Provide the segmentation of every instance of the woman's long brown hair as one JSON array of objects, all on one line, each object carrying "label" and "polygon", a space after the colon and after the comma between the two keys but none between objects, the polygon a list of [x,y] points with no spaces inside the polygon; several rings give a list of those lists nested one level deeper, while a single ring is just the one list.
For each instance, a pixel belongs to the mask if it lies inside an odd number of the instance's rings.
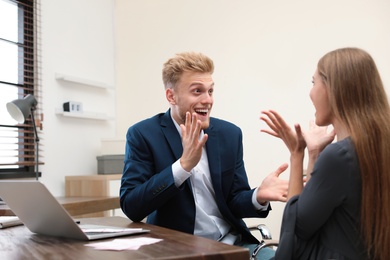
[{"label": "woman's long brown hair", "polygon": [[348,129],[358,157],[362,184],[361,213],[361,231],[370,259],[390,259],[390,109],[387,96],[377,68],[373,59],[367,52],[356,48],[344,48],[327,53],[318,63],[318,70],[328,90],[329,98],[334,116],[342,121]]}]

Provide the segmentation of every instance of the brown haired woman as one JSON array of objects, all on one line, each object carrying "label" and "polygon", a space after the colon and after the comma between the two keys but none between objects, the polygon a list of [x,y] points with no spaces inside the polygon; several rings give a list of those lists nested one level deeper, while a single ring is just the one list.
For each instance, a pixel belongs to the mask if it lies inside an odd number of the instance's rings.
[{"label": "brown haired woman", "polygon": [[[303,131],[297,123],[294,127],[295,131],[287,125],[281,116],[275,110],[263,111],[262,120],[266,122],[271,129],[261,131],[283,139],[291,154],[288,199],[284,213],[279,246],[276,255],[276,259],[390,259],[390,109],[386,93],[374,61],[367,52],[356,48],[342,48],[328,53],[319,60],[316,72],[313,77],[313,86],[310,92],[310,96],[316,111],[316,119],[308,131]],[[306,186],[303,177],[303,160],[306,147],[309,157],[308,161]],[[333,130],[328,133],[325,128],[332,124]],[[332,143],[335,136],[337,140]]]}]

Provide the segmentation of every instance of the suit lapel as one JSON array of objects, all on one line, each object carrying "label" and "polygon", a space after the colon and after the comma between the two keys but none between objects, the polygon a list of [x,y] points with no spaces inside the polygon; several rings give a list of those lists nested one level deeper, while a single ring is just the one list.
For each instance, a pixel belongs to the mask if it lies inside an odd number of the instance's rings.
[{"label": "suit lapel", "polygon": [[164,133],[166,140],[169,144],[174,155],[176,160],[180,158],[183,152],[183,149],[180,136],[171,118],[170,113],[170,108],[163,116],[161,120],[161,128],[163,133]]},{"label": "suit lapel", "polygon": [[204,131],[208,134],[208,139],[206,143],[206,147],[209,166],[210,172],[210,174],[214,188],[216,194],[223,194],[219,192],[221,188],[221,158],[220,156],[221,154],[219,150],[220,149],[220,145],[218,135],[218,131],[215,131],[211,123],[210,121],[210,125],[209,128]]}]

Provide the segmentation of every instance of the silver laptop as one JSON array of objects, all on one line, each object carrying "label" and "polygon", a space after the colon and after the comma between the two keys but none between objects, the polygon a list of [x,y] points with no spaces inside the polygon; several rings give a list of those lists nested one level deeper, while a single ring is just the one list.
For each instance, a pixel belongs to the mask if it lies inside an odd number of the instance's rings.
[{"label": "silver laptop", "polygon": [[78,225],[75,221],[62,206],[42,183],[38,181],[0,181],[0,196],[10,208],[19,218],[30,231],[34,233],[58,237],[70,238],[80,240],[93,240],[114,237],[137,234],[149,232],[150,230],[134,228],[122,228],[109,226],[91,225]]}]

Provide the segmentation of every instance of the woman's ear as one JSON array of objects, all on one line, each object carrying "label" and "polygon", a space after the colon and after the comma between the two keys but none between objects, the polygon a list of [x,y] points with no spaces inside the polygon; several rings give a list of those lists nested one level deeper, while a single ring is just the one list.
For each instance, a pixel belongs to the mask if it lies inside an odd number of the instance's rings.
[{"label": "woman's ear", "polygon": [[176,103],[175,99],[174,90],[171,88],[167,88],[166,91],[166,98],[171,105],[175,105]]}]

